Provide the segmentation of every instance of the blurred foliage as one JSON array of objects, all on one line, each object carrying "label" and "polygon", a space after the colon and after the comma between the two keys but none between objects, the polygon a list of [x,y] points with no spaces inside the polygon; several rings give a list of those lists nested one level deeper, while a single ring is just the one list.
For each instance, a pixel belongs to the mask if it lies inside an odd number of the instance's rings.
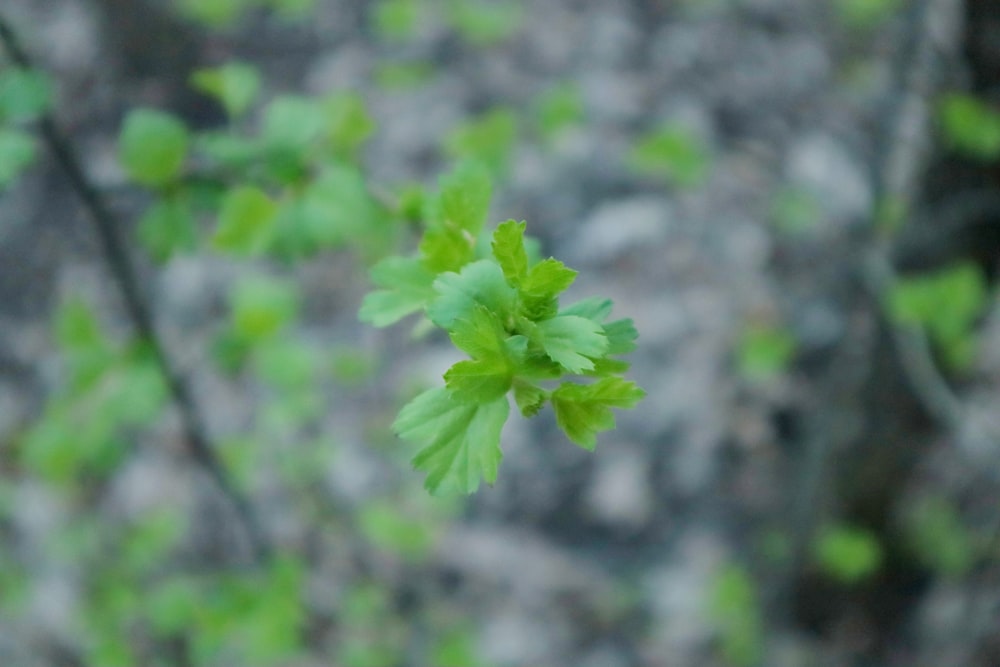
[{"label": "blurred foliage", "polygon": [[813,555],[817,564],[827,575],[844,584],[855,584],[873,575],[880,567],[883,559],[882,548],[876,536],[870,531],[856,526],[846,525],[833,525],[822,528],[817,536],[813,545]]},{"label": "blurred foliage", "polygon": [[903,0],[835,0],[834,5],[837,16],[847,27],[857,29],[875,28],[898,12],[903,6]]},{"label": "blurred foliage", "polygon": [[758,663],[763,654],[764,630],[757,584],[745,568],[737,564],[729,564],[721,569],[714,577],[709,595],[708,617],[718,630],[719,651],[726,663],[738,667],[749,667]]},{"label": "blurred foliage", "polygon": [[797,343],[793,335],[785,329],[771,326],[753,324],[744,329],[737,347],[737,367],[741,375],[748,380],[757,380],[769,378],[784,372],[790,365],[797,349]]},{"label": "blurred foliage", "polygon": [[504,108],[496,108],[480,116],[460,124],[452,130],[445,142],[446,151],[452,157],[458,159],[474,159],[486,165],[495,177],[502,178],[508,173],[511,156],[518,134],[518,121],[516,116],[511,110]]},{"label": "blurred foliage", "polygon": [[42,72],[0,64],[0,194],[26,169],[33,164],[37,156],[37,144],[29,126],[49,110],[53,100],[53,87],[49,78]]},{"label": "blurred foliage", "polygon": [[711,164],[711,158],[709,149],[694,131],[674,123],[668,123],[638,139],[629,156],[629,164],[638,173],[662,179],[678,187],[696,187],[702,185],[708,177]]},{"label": "blurred foliage", "polygon": [[976,556],[976,552],[972,537],[964,525],[954,505],[944,497],[932,496],[920,499],[904,515],[904,530],[908,546],[924,565],[940,575],[949,578],[956,578],[965,575],[971,568]]},{"label": "blurred foliage", "polygon": [[938,117],[945,141],[953,150],[968,157],[986,161],[993,161],[1000,158],[1000,110],[980,99],[969,95],[955,93],[941,97],[938,108]]}]

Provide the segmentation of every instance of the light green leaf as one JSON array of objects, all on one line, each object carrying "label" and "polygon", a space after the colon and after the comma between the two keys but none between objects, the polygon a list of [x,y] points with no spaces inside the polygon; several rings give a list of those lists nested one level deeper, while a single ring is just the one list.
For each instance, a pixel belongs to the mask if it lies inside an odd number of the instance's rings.
[{"label": "light green leaf", "polygon": [[612,310],[613,304],[612,300],[600,297],[591,297],[574,303],[560,310],[558,315],[574,315],[586,318],[598,323],[603,323],[610,314]]},{"label": "light green leaf", "polygon": [[253,186],[239,186],[226,193],[221,203],[217,229],[213,238],[213,245],[218,249],[246,255],[256,254],[266,249],[272,238],[277,206],[264,192]]},{"label": "light green leaf", "polygon": [[467,404],[456,401],[447,389],[439,388],[421,394],[403,408],[393,426],[394,430],[403,438],[423,446],[412,461],[415,467],[428,473],[425,486],[432,493],[438,495],[471,494],[477,490],[481,479],[490,484],[495,482],[502,454],[499,444],[501,431],[509,413],[509,405],[505,397],[486,404]]},{"label": "light green leaf", "polygon": [[607,353],[609,344],[601,326],[589,319],[573,315],[565,316],[562,315],[540,322],[533,333],[536,341],[550,358],[558,363],[571,373],[579,373],[593,369],[594,365],[592,359],[601,357]]},{"label": "light green leaf", "polygon": [[521,290],[527,294],[538,297],[555,297],[564,291],[574,282],[577,272],[567,267],[561,262],[552,258],[548,258],[534,265],[528,272],[521,286]]},{"label": "light green leaf", "polygon": [[316,100],[306,97],[285,95],[278,97],[271,102],[265,110],[262,129],[262,135],[266,142],[273,147],[293,151],[304,151],[315,145],[325,133],[328,120],[322,104]]},{"label": "light green leaf", "polygon": [[516,142],[518,129],[516,115],[509,109],[502,108],[492,110],[459,126],[447,137],[446,144],[447,152],[454,157],[477,160],[488,167],[493,175],[503,175],[507,170],[512,149]]},{"label": "light green leaf", "polygon": [[368,111],[362,98],[356,94],[342,93],[327,98],[323,104],[326,116],[327,132],[334,155],[346,160],[353,159],[356,155],[357,151],[375,130],[375,123]]},{"label": "light green leaf", "polygon": [[149,109],[134,109],[126,117],[119,140],[119,155],[124,169],[131,178],[140,184],[152,187],[163,186],[175,180],[179,176],[188,151],[189,141],[188,130],[180,120],[168,113]]},{"label": "light green leaf", "polygon": [[707,178],[711,162],[709,149],[695,133],[679,125],[668,124],[641,138],[634,148],[630,156],[630,163],[635,170],[641,173],[664,178],[681,187],[693,187],[701,185]]},{"label": "light green leaf", "polygon": [[193,87],[214,97],[221,103],[231,118],[238,118],[248,110],[256,98],[260,88],[260,75],[256,68],[248,64],[237,62],[231,62],[219,67],[196,70],[190,79]]},{"label": "light green leaf", "polygon": [[814,546],[814,556],[825,572],[841,582],[849,584],[856,583],[874,574],[880,566],[883,558],[881,546],[876,536],[868,530],[848,525],[829,526],[821,532]]},{"label": "light green leaf", "polygon": [[456,401],[464,403],[488,403],[504,396],[511,387],[512,377],[510,369],[504,358],[490,358],[461,361],[453,365],[444,375],[446,385],[452,392],[452,396]]},{"label": "light green leaf", "polygon": [[590,385],[564,383],[552,393],[551,400],[558,424],[573,442],[590,451],[596,446],[596,434],[601,431],[609,430],[615,428],[615,417],[610,408],[631,408],[645,396],[645,392],[634,383],[620,378],[606,378]]},{"label": "light green leaf", "polygon": [[608,340],[608,349],[607,354],[612,355],[617,355],[626,354],[635,349],[636,345],[635,341],[638,337],[638,332],[635,327],[632,319],[628,318],[607,323],[603,325],[604,332]]},{"label": "light green leaf", "polygon": [[444,225],[463,230],[474,239],[482,230],[488,215],[492,189],[491,176],[480,162],[469,160],[459,163],[456,167],[439,179],[439,193],[431,208],[429,218],[432,224]]},{"label": "light green leaf", "polygon": [[238,283],[231,297],[232,321],[233,330],[245,340],[257,342],[270,338],[297,316],[301,299],[301,295],[296,285],[289,281],[257,276],[246,279]]},{"label": "light green leaf", "polygon": [[476,304],[473,308],[469,317],[455,320],[450,331],[450,337],[455,346],[475,359],[482,358],[507,357],[504,341],[507,337],[506,331],[495,315],[485,307]]},{"label": "light green leaf", "polygon": [[517,222],[513,220],[508,220],[500,225],[493,234],[492,247],[493,254],[500,266],[509,284],[517,287],[528,274],[528,259],[524,243],[525,222]]},{"label": "light green leaf", "polygon": [[177,252],[194,250],[197,245],[197,233],[195,220],[188,206],[176,196],[155,201],[140,219],[137,236],[139,241],[156,262],[165,262]]},{"label": "light green leaf", "polygon": [[419,249],[426,267],[436,273],[440,273],[460,270],[473,259],[475,238],[463,230],[450,226],[438,226],[427,230],[424,234],[419,245]]},{"label": "light green leaf", "polygon": [[513,386],[514,392],[514,398],[517,405],[523,416],[528,417],[532,417],[540,411],[548,397],[548,392],[533,384],[521,381],[515,381]]},{"label": "light green leaf", "polygon": [[369,271],[373,283],[384,289],[370,293],[364,299],[359,314],[360,319],[377,327],[389,326],[406,316],[422,309],[436,296],[433,288],[434,274],[427,270],[418,259],[390,256],[377,264]]},{"label": "light green leaf", "polygon": [[503,320],[512,316],[517,292],[506,283],[499,265],[490,260],[481,260],[467,265],[458,273],[443,273],[434,282],[434,289],[438,296],[428,307],[427,313],[432,322],[447,330],[451,330],[456,319],[468,319],[472,317],[474,308],[478,304],[492,311]]},{"label": "light green leaf", "polygon": [[17,67],[11,67],[0,71],[0,121],[23,122],[34,120],[46,112],[51,106],[53,96],[51,82],[45,74],[34,70]]},{"label": "light green leaf", "polygon": [[1000,112],[981,100],[968,95],[958,94],[944,96],[939,107],[939,117],[945,137],[955,150],[966,155],[984,160],[994,160],[1000,157]]}]

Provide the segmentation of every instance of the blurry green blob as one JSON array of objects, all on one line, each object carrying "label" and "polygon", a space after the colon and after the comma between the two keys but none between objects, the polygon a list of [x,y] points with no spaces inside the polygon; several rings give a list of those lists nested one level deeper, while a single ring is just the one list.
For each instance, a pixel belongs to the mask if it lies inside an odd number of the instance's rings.
[{"label": "blurry green blob", "polygon": [[277,338],[262,342],[253,352],[254,368],[259,377],[268,384],[278,390],[293,391],[311,389],[322,369],[322,353],[316,347],[305,342],[284,338]]},{"label": "blurry green blob", "polygon": [[874,216],[874,225],[877,232],[886,237],[891,237],[903,227],[909,214],[908,206],[905,200],[899,196],[885,195],[876,205]]},{"label": "blurry green blob", "polygon": [[14,129],[0,127],[0,191],[12,184],[21,173],[35,161],[36,157],[35,139],[29,133]]},{"label": "blurry green blob", "polygon": [[893,16],[902,6],[902,0],[836,0],[835,9],[839,18],[847,27],[860,29],[875,27]]},{"label": "blurry green blob", "polygon": [[512,151],[516,142],[518,129],[516,116],[510,109],[496,108],[478,117],[461,124],[452,130],[445,140],[446,151],[451,157],[463,159],[470,158],[480,161],[488,167],[494,176],[499,176],[507,173]]},{"label": "blurry green blob", "polygon": [[777,565],[788,565],[793,555],[793,546],[791,538],[786,531],[776,528],[771,528],[760,534],[755,545],[758,553],[770,563]]},{"label": "blurry green blob", "polygon": [[707,178],[711,164],[710,151],[701,139],[691,130],[673,123],[669,123],[656,130],[639,138],[629,156],[629,163],[634,170],[641,174],[664,179],[680,187],[696,187],[704,183]]},{"label": "blurry green blob", "polygon": [[953,504],[946,498],[939,496],[932,496],[920,500],[904,515],[904,528],[908,546],[923,564],[944,577],[955,578],[965,575],[971,568],[975,560],[976,554],[971,535],[962,522],[960,517]]},{"label": "blurry green blob", "polygon": [[316,0],[263,0],[263,4],[277,12],[279,17],[289,20],[296,20],[306,18],[310,16],[316,5]]},{"label": "blurry green blob", "polygon": [[145,211],[138,224],[137,239],[156,262],[163,263],[169,260],[175,254],[194,251],[198,246],[197,225],[193,212],[184,198],[178,194],[171,194],[156,201]]},{"label": "blurry green blob", "polygon": [[806,232],[815,227],[820,220],[822,215],[821,209],[815,197],[805,189],[799,188],[786,187],[779,190],[771,200],[771,219],[774,226],[781,234],[796,235]]},{"label": "blurry green blob", "polygon": [[855,584],[875,574],[881,565],[883,557],[882,548],[877,538],[871,531],[850,525],[837,525],[827,527],[820,531],[813,546],[813,554],[817,563],[827,575],[844,584]]},{"label": "blurry green blob", "polygon": [[244,10],[253,4],[251,0],[177,0],[178,10],[187,17],[213,28],[222,28],[234,23]]},{"label": "blurry green blob", "polygon": [[82,392],[88,389],[116,362],[116,352],[91,307],[80,298],[69,298],[60,305],[55,314],[54,330],[56,343],[60,354],[67,365],[70,377],[68,386],[71,393]]},{"label": "blurry green blob", "polygon": [[178,511],[170,508],[144,513],[127,531],[121,549],[121,562],[128,572],[139,576],[153,571],[157,566],[162,565],[172,549],[178,544],[187,527],[185,517]]},{"label": "blurry green blob", "polygon": [[373,583],[356,584],[342,599],[337,619],[345,630],[342,641],[336,647],[334,664],[350,667],[393,667],[404,663],[405,629],[393,616],[388,598],[389,592],[385,586]]},{"label": "blurry green blob", "polygon": [[975,340],[972,332],[976,321],[985,309],[989,296],[984,276],[976,264],[962,263],[930,274],[900,279],[888,294],[889,313],[897,322],[924,327],[930,338],[951,368],[962,371],[970,367],[975,357]]},{"label": "blurry green blob", "polygon": [[791,333],[784,329],[771,326],[752,325],[745,329],[738,344],[737,355],[737,364],[739,372],[744,378],[751,380],[762,380],[778,375],[787,370],[796,352],[797,344]]},{"label": "blurry green blob", "polygon": [[197,89],[212,96],[222,104],[230,118],[238,118],[245,114],[256,99],[260,88],[260,75],[256,68],[248,64],[237,62],[231,62],[221,66],[197,70],[191,77],[192,85]]},{"label": "blurry green blob", "polygon": [[374,120],[369,113],[363,100],[359,95],[351,93],[340,93],[327,97],[323,102],[331,151],[335,157],[347,161],[356,159],[358,151],[367,139],[372,135],[376,128]]},{"label": "blurry green blob", "polygon": [[421,17],[422,9],[419,0],[379,0],[374,9],[373,17],[376,31],[379,36],[387,40],[398,41],[403,41],[413,36]]},{"label": "blurry green blob", "polygon": [[164,637],[178,634],[188,629],[199,605],[200,593],[198,583],[193,577],[174,575],[153,584],[144,594],[144,611],[155,633]]},{"label": "blurry green blob", "polygon": [[278,208],[275,202],[264,192],[255,186],[241,185],[233,188],[224,195],[220,204],[217,226],[211,242],[215,249],[237,255],[250,256],[262,253],[268,246],[274,236],[274,224]]},{"label": "blurry green blob", "polygon": [[428,664],[438,667],[477,667],[484,664],[477,651],[475,638],[473,630],[466,628],[449,631],[432,645],[428,658]]},{"label": "blurry green blob", "polygon": [[757,585],[745,568],[731,563],[718,572],[713,580],[708,602],[708,616],[718,630],[719,650],[727,663],[736,667],[749,667],[758,663],[763,651],[763,621],[761,616]]},{"label": "blurry green blob", "polygon": [[370,379],[378,367],[378,359],[364,349],[343,346],[333,351],[330,363],[330,370],[333,377],[339,384],[350,387],[361,385]]},{"label": "blurry green blob", "polygon": [[198,135],[196,141],[197,151],[209,160],[221,166],[232,169],[244,169],[264,159],[268,148],[262,142],[255,139],[236,136],[227,132],[206,132]]},{"label": "blurry green blob", "polygon": [[188,152],[190,138],[186,126],[173,115],[162,111],[141,108],[130,111],[126,117],[119,138],[119,156],[123,167],[128,176],[138,183],[150,187],[162,187],[178,179]]},{"label": "blurry green blob", "polygon": [[52,85],[48,76],[35,70],[16,67],[0,68],[0,122],[19,123],[33,121],[48,111],[52,107],[53,94]]},{"label": "blurry green blob", "polygon": [[1000,110],[973,96],[955,93],[943,97],[939,103],[938,116],[945,140],[954,150],[968,157],[989,161],[1000,159]]},{"label": "blurry green blob", "polygon": [[435,532],[428,517],[413,516],[402,508],[397,502],[383,501],[376,501],[367,504],[362,508],[359,519],[362,532],[371,543],[382,550],[399,556],[407,561],[419,561],[428,556],[434,544]]},{"label": "blurry green blob", "polygon": [[502,0],[489,2],[481,0],[450,0],[446,6],[446,18],[456,33],[473,46],[486,47],[498,44],[510,38],[521,26],[523,18],[523,12],[519,3]]},{"label": "blurry green blob", "polygon": [[255,276],[244,279],[237,284],[231,295],[231,319],[233,331],[250,342],[259,343],[272,337],[297,317],[301,300],[301,292],[293,282],[269,277]]},{"label": "blurry green blob", "polygon": [[535,101],[534,108],[536,123],[542,135],[551,138],[568,128],[578,125],[584,120],[584,106],[581,94],[577,86],[570,83],[562,83],[541,94]]},{"label": "blurry green blob", "polygon": [[370,277],[375,286],[379,288],[365,296],[359,311],[359,319],[376,327],[386,327],[409,315],[422,310],[436,296],[432,286],[436,275],[424,266],[420,259],[390,256],[375,264],[370,270]]},{"label": "blurry green blob", "polygon": [[432,79],[436,70],[431,62],[409,61],[407,62],[381,62],[376,65],[374,76],[375,80],[379,87],[386,89],[403,89],[419,87]]},{"label": "blurry green blob", "polygon": [[235,481],[238,488],[246,492],[251,490],[255,472],[258,468],[260,462],[261,444],[251,436],[235,436],[221,440],[218,444],[218,451],[225,470]]},{"label": "blurry green blob", "polygon": [[282,95],[270,102],[264,112],[261,130],[262,137],[270,146],[300,152],[304,152],[321,138],[327,126],[327,121],[322,104],[319,100],[302,96]]}]

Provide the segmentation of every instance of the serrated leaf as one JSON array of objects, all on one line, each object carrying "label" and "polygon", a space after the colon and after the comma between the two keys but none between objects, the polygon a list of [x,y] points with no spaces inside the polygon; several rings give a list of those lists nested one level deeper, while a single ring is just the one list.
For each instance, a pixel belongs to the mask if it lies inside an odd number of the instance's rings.
[{"label": "serrated leaf", "polygon": [[635,342],[638,337],[638,333],[631,318],[625,319],[617,320],[603,325],[605,335],[607,336],[609,344],[607,354],[612,355],[617,355],[626,354],[634,350],[636,346]]},{"label": "serrated leaf", "polygon": [[433,224],[442,225],[466,231],[472,238],[478,237],[487,218],[492,190],[492,185],[488,170],[476,161],[465,161],[460,163],[450,172],[439,178],[439,194],[432,204],[429,218]]},{"label": "serrated leaf", "polygon": [[456,401],[447,389],[437,388],[420,394],[403,408],[392,427],[401,437],[422,446],[412,462],[415,468],[429,473],[424,486],[432,493],[438,495],[474,493],[482,479],[491,484],[495,482],[502,455],[499,444],[501,431],[509,413],[509,405],[506,398],[483,404],[467,404]]},{"label": "serrated leaf", "polygon": [[515,382],[513,387],[514,391],[514,397],[516,404],[524,417],[532,417],[540,411],[548,397],[548,392],[535,385],[524,382]]},{"label": "serrated leaf", "polygon": [[135,109],[126,117],[119,139],[119,155],[124,169],[131,178],[142,185],[153,187],[166,185],[178,177],[188,152],[189,134],[184,124],[174,116],[165,112],[149,109]]},{"label": "serrated leaf", "polygon": [[490,358],[460,361],[453,365],[444,375],[446,385],[455,400],[464,403],[487,403],[496,400],[505,395],[511,386],[512,376],[508,365],[503,358],[491,357]]},{"label": "serrated leaf", "polygon": [[425,265],[428,269],[436,273],[440,273],[460,270],[473,259],[475,239],[465,231],[451,226],[439,226],[427,230],[424,234],[419,245],[419,250]]},{"label": "serrated leaf", "polygon": [[500,224],[494,233],[491,246],[493,254],[500,266],[508,283],[516,288],[528,274],[528,259],[524,243],[525,222],[517,222],[512,219]]},{"label": "serrated leaf", "polygon": [[475,359],[494,357],[506,357],[506,351],[504,342],[507,337],[506,332],[496,316],[487,308],[477,305],[472,310],[471,315],[467,318],[461,318],[454,321],[450,334],[451,339],[455,346]]},{"label": "serrated leaf", "polygon": [[574,282],[577,272],[567,267],[561,262],[552,258],[548,258],[534,265],[527,273],[523,282],[520,287],[522,291],[535,297],[555,297],[564,291]]},{"label": "serrated leaf", "polygon": [[488,260],[481,260],[467,265],[458,273],[444,273],[434,281],[434,290],[438,296],[427,309],[428,316],[433,323],[447,330],[451,330],[456,320],[472,318],[476,304],[480,305],[493,312],[502,319],[512,316],[517,292],[506,283],[501,269],[495,262]]},{"label": "serrated leaf", "polygon": [[226,193],[221,202],[217,228],[213,240],[213,245],[218,249],[247,255],[261,252],[266,248],[272,236],[277,207],[267,194],[253,186],[239,186]]},{"label": "serrated leaf", "polygon": [[615,417],[610,408],[631,408],[645,396],[645,392],[634,383],[620,378],[607,378],[590,385],[564,383],[552,393],[551,400],[556,416],[557,423],[571,441],[591,451],[596,445],[596,433],[615,428]]},{"label": "serrated leaf", "polygon": [[600,358],[608,352],[608,341],[601,326],[589,319],[572,315],[561,315],[551,319],[540,322],[534,332],[536,341],[550,358],[572,373],[579,373],[594,369],[593,358]]},{"label": "serrated leaf", "polygon": [[514,374],[519,378],[530,380],[541,380],[556,379],[562,376],[563,370],[558,364],[545,355],[537,345],[532,346],[527,336],[523,335],[514,335],[504,340],[504,348],[506,356],[514,366]]},{"label": "serrated leaf", "polygon": [[256,68],[248,64],[237,62],[231,62],[218,67],[201,69],[194,72],[190,80],[193,87],[217,99],[232,119],[243,115],[256,99],[260,86],[260,76]]},{"label": "serrated leaf", "polygon": [[577,302],[561,309],[558,315],[573,315],[583,317],[598,323],[602,323],[611,314],[613,303],[611,299],[599,297],[592,297]]},{"label": "serrated leaf", "polygon": [[433,288],[434,274],[427,270],[418,259],[392,256],[383,260],[370,269],[370,276],[374,284],[385,289],[370,293],[364,298],[359,313],[360,320],[371,324],[376,327],[388,326],[407,316],[424,308],[435,295]]}]

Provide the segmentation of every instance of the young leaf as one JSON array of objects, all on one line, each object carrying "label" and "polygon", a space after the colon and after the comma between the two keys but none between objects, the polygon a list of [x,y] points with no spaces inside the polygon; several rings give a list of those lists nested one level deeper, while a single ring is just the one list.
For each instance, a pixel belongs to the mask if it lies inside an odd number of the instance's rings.
[{"label": "young leaf", "polygon": [[601,431],[613,429],[616,421],[610,408],[631,408],[645,396],[645,392],[634,383],[620,378],[606,378],[590,385],[564,383],[553,392],[551,399],[557,423],[571,440],[585,449],[592,450],[596,445],[596,434]]},{"label": "young leaf", "polygon": [[600,297],[592,297],[577,302],[560,310],[558,315],[573,315],[583,317],[598,323],[602,323],[610,315],[613,305],[612,300]]},{"label": "young leaf", "polygon": [[135,109],[126,117],[119,140],[119,153],[123,168],[132,179],[143,185],[154,187],[166,185],[178,177],[188,151],[189,139],[188,131],[182,122],[166,112],[148,109]]},{"label": "young leaf", "polygon": [[444,378],[447,386],[455,400],[464,403],[488,403],[504,396],[511,387],[512,377],[509,366],[502,357],[487,357],[489,358],[461,361],[455,364],[445,373]]},{"label": "young leaf", "polygon": [[213,240],[214,246],[218,249],[248,255],[257,253],[265,249],[272,237],[274,220],[277,212],[277,206],[264,192],[252,186],[238,186],[225,195],[221,204],[217,228]]},{"label": "young leaf", "polygon": [[260,76],[256,68],[244,63],[232,62],[219,67],[196,70],[190,79],[193,87],[217,99],[231,118],[238,118],[247,111],[256,98],[260,87]]},{"label": "young leaf", "polygon": [[523,221],[519,223],[513,220],[508,220],[500,225],[494,233],[492,243],[492,252],[500,266],[508,283],[516,288],[528,274],[528,259],[524,244],[524,233],[527,224]]},{"label": "young leaf", "polygon": [[607,354],[612,355],[619,355],[626,354],[635,349],[636,345],[635,341],[638,337],[638,333],[631,318],[625,319],[617,320],[603,325],[604,332],[608,340],[608,349]]},{"label": "young leaf", "polygon": [[458,271],[472,260],[474,255],[474,239],[462,230],[451,226],[439,226],[427,230],[424,234],[419,245],[419,249],[426,267],[436,273]]},{"label": "young leaf", "polygon": [[516,381],[513,386],[515,402],[524,417],[532,417],[540,411],[548,397],[548,393],[535,385],[521,381]]},{"label": "young leaf", "polygon": [[388,326],[408,315],[422,309],[435,295],[433,288],[434,274],[427,270],[418,259],[391,256],[376,264],[370,271],[372,281],[383,289],[368,294],[363,301],[359,314],[361,321],[369,323],[376,327]]},{"label": "young leaf", "polygon": [[586,318],[571,315],[565,316],[561,315],[539,323],[534,332],[537,342],[551,359],[558,363],[571,373],[579,373],[594,369],[593,358],[599,358],[608,352],[608,340],[600,325]]},{"label": "young leaf", "polygon": [[483,165],[475,161],[465,161],[460,163],[450,172],[441,177],[439,181],[439,195],[431,204],[429,219],[433,225],[442,225],[464,230],[473,239],[479,235],[487,218],[492,190],[491,180],[488,172]]},{"label": "young leaf", "polygon": [[494,312],[498,317],[505,319],[512,315],[517,293],[505,282],[501,269],[495,262],[488,260],[481,260],[467,265],[458,273],[444,273],[435,280],[434,289],[438,296],[428,307],[427,313],[432,322],[449,331],[457,319],[468,319],[472,317],[476,304],[481,305]]},{"label": "young leaf", "polygon": [[502,325],[491,311],[481,305],[476,305],[468,318],[456,319],[450,332],[450,337],[455,346],[475,359],[493,357],[507,357],[506,347],[504,343],[507,336]]},{"label": "young leaf", "polygon": [[429,473],[424,486],[435,495],[469,494],[477,491],[481,478],[490,484],[495,482],[502,455],[499,445],[500,433],[509,413],[509,405],[505,397],[483,404],[470,404],[457,402],[447,389],[439,388],[422,393],[403,408],[393,426],[400,437],[423,446],[412,461],[414,467]]}]

